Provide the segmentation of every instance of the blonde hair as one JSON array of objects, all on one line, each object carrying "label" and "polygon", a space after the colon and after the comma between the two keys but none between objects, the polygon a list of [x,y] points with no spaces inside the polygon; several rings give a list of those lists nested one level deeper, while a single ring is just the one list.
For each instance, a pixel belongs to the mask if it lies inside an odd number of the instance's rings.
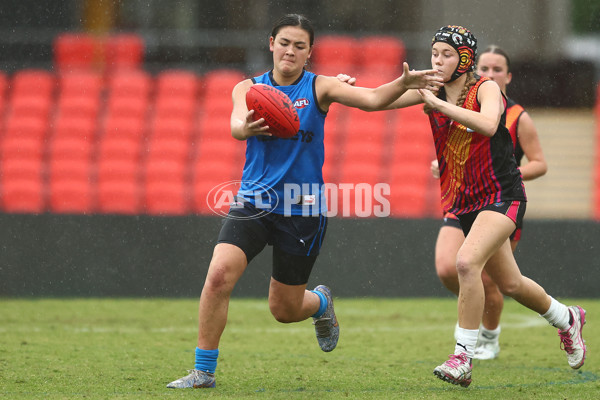
[{"label": "blonde hair", "polygon": [[457,100],[456,105],[460,107],[462,107],[462,105],[466,98],[468,93],[472,86],[474,86],[477,81],[473,72],[468,72],[467,71],[466,76],[465,84],[461,93],[461,94]]}]

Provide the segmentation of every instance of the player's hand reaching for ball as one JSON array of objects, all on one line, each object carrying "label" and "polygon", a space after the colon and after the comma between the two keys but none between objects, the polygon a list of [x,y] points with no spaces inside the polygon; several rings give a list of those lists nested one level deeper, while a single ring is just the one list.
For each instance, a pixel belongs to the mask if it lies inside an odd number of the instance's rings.
[{"label": "player's hand reaching for ball", "polygon": [[410,70],[408,63],[404,62],[403,65],[403,74],[401,78],[407,89],[425,89],[436,92],[443,86],[443,79],[436,70],[432,69],[428,70]]}]

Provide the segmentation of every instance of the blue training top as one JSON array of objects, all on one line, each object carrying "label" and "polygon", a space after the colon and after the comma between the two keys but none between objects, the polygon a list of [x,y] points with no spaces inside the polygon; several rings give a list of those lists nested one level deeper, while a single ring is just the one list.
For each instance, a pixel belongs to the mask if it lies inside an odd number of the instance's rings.
[{"label": "blue training top", "polygon": [[288,86],[280,86],[275,82],[271,70],[260,76],[252,78],[253,83],[260,83],[272,86],[284,92],[291,100],[298,113],[300,124],[299,132],[295,136],[286,139],[273,136],[254,136],[246,139],[246,157],[241,186],[237,195],[254,204],[257,208],[283,215],[317,215],[326,213],[327,207],[324,195],[322,169],[324,161],[324,125],[326,113],[321,110],[317,100],[315,88],[316,75],[305,70],[296,82]]}]

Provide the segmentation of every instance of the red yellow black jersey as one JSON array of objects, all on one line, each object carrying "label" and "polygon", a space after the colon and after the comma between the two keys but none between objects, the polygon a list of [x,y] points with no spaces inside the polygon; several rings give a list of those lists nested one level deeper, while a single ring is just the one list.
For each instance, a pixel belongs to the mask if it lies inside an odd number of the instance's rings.
[{"label": "red yellow black jersey", "polygon": [[[513,152],[513,143],[508,129],[505,125],[507,116],[506,110],[502,116],[496,132],[491,138],[478,133],[455,121],[435,109],[429,116],[439,164],[442,208],[449,212],[459,215],[475,211],[490,204],[508,201],[526,201],[525,191]],[[489,78],[480,78],[470,89],[462,106],[463,108],[479,112],[480,105],[477,99],[478,88]],[[442,89],[440,99],[445,100],[445,93]]]},{"label": "red yellow black jersey", "polygon": [[519,142],[518,129],[519,120],[521,116],[524,112],[524,108],[509,98],[507,98],[506,121],[506,127],[508,128],[513,144],[513,149],[517,164],[519,167],[521,165],[521,161],[524,154]]}]

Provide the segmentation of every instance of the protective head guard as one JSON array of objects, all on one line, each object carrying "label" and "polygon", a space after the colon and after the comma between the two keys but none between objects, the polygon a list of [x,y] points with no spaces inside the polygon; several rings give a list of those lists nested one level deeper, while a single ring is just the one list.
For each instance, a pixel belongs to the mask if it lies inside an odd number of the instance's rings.
[{"label": "protective head guard", "polygon": [[432,45],[437,42],[443,42],[453,47],[459,53],[459,62],[456,69],[451,77],[450,82],[456,79],[465,73],[474,70],[477,51],[477,40],[473,34],[468,30],[461,26],[448,25],[448,26],[440,28],[435,34],[432,40]]}]

